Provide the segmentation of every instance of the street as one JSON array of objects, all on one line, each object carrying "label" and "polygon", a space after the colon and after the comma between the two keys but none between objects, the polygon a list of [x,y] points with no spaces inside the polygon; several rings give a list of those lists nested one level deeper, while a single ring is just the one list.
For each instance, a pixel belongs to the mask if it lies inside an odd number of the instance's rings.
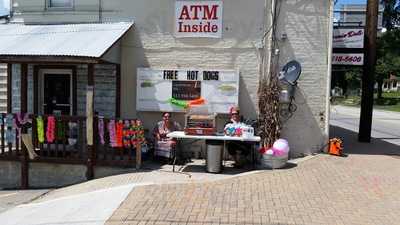
[{"label": "street", "polygon": [[[373,138],[382,140],[393,144],[400,145],[400,113],[380,110],[374,110],[373,115],[372,130],[371,134]],[[330,125],[347,129],[358,133],[360,113],[360,109],[355,107],[349,107],[336,105],[331,107]]]}]

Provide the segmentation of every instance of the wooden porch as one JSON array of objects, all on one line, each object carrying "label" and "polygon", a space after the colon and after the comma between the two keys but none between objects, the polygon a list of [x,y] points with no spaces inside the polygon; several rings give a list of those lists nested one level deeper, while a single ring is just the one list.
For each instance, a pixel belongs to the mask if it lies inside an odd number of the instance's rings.
[{"label": "wooden porch", "polygon": [[[105,143],[100,143],[98,129],[99,116],[103,112],[94,112],[94,98],[96,90],[95,83],[95,65],[112,65],[115,69],[115,106],[110,105],[112,111],[114,111],[114,117],[105,118],[101,117],[106,125],[110,120],[119,121],[125,121],[126,119],[120,117],[120,97],[121,99],[120,86],[121,79],[120,70],[120,64],[107,63],[99,60],[93,63],[89,63],[85,60],[81,58],[80,64],[87,65],[86,105],[83,106],[86,112],[84,116],[77,114],[76,91],[77,93],[76,76],[76,62],[57,62],[57,57],[51,60],[45,62],[37,61],[37,58],[33,57],[27,62],[23,62],[17,61],[18,58],[13,59],[12,63],[8,61],[7,78],[7,114],[1,114],[0,123],[0,161],[19,161],[21,164],[21,188],[25,189],[29,187],[29,163],[36,162],[55,164],[70,164],[87,165],[86,178],[89,180],[94,178],[94,166],[129,167],[141,168],[141,142],[129,147],[111,147],[109,136],[107,129],[103,134]],[[72,89],[72,104],[71,115],[59,115],[45,114],[40,109],[38,81],[38,72],[41,68],[62,69],[68,68],[71,69],[73,82]],[[55,141],[49,142],[45,137],[43,141],[39,141],[38,126],[37,121],[37,117],[41,117],[44,123],[44,130],[46,130],[48,117],[53,117],[57,124],[54,130],[61,131],[64,135],[55,135]],[[18,115],[24,115],[27,114],[32,122],[29,128],[26,126],[16,127],[14,124],[12,128],[16,133],[13,141],[7,140],[7,130],[11,128],[6,126],[6,119],[7,115],[13,117],[14,121],[18,120]],[[20,64],[20,80],[19,95],[20,109],[17,114],[13,108],[13,88],[12,83],[13,75],[12,64]],[[34,113],[28,114],[28,64],[35,64],[33,72],[33,90],[30,90],[33,95],[33,102],[29,102]],[[28,133],[32,148],[30,154],[36,157],[29,157],[28,148],[20,136]],[[71,129],[69,125],[72,123],[76,125],[75,132],[76,138],[75,143],[71,143]]]}]

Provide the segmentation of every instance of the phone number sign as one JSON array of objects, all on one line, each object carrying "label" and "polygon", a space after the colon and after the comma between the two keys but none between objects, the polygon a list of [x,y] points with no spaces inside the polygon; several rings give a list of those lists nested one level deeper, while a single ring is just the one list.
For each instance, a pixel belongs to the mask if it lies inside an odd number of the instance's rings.
[{"label": "phone number sign", "polygon": [[352,65],[363,66],[364,56],[362,53],[356,53],[358,54],[352,53],[333,53],[332,60],[332,64],[335,65]]}]

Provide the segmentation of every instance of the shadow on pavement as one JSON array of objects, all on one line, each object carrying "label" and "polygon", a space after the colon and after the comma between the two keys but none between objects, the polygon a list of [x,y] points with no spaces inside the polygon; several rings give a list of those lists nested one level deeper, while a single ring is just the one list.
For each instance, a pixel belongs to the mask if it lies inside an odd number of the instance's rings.
[{"label": "shadow on pavement", "polygon": [[371,138],[371,143],[362,143],[358,142],[358,133],[336,126],[330,125],[330,137],[332,138],[337,137],[343,140],[344,153],[349,154],[356,154],[379,155],[388,155],[393,156],[400,157],[400,146],[375,138]]}]

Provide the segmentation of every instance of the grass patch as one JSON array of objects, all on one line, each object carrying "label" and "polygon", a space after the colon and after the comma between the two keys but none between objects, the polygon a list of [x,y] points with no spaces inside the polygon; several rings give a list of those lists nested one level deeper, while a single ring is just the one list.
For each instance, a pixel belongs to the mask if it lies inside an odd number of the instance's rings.
[{"label": "grass patch", "polygon": [[[382,94],[382,99],[377,99],[375,94],[374,97],[374,108],[379,109],[400,112],[400,92],[386,92]],[[347,98],[343,97],[332,97],[332,102],[330,102],[334,105],[336,104],[340,105],[357,107],[360,106],[361,101],[361,97],[359,96],[348,96]]]}]

